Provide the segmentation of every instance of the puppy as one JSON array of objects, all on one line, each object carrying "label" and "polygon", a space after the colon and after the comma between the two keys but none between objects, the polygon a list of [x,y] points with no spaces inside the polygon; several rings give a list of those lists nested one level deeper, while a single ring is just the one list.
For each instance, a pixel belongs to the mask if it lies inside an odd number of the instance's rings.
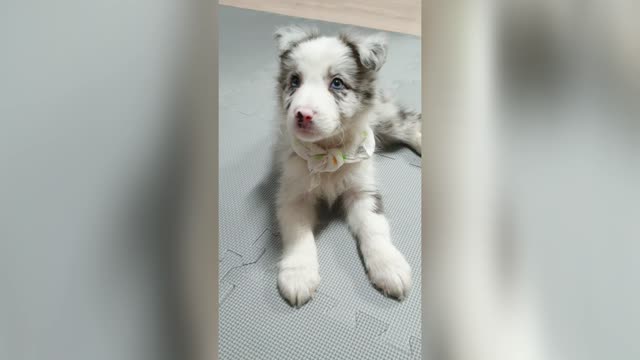
[{"label": "puppy", "polygon": [[407,296],[411,287],[411,269],[404,257],[392,243],[388,223],[383,213],[382,200],[375,183],[372,156],[375,146],[396,143],[406,144],[421,155],[421,115],[398,106],[376,89],[376,75],[385,62],[387,53],[386,37],[381,33],[367,36],[344,33],[335,37],[321,36],[316,30],[292,26],[276,30],[275,37],[279,53],[278,97],[279,117],[279,138],[276,156],[279,168],[279,189],[277,195],[277,214],[284,252],[279,263],[278,287],[283,297],[293,306],[302,306],[312,297],[320,282],[317,252],[313,232],[317,219],[316,206],[320,201],[341,206],[345,213],[348,225],[356,238],[370,281],[386,295],[401,300]]}]

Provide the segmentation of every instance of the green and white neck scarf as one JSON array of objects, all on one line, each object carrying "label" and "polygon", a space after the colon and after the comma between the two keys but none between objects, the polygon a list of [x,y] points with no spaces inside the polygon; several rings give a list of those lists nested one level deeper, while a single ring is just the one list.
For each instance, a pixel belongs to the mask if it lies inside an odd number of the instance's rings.
[{"label": "green and white neck scarf", "polygon": [[372,128],[368,127],[359,133],[360,138],[353,146],[348,149],[342,148],[335,148],[325,149],[315,144],[308,142],[303,142],[296,138],[292,138],[292,148],[296,154],[307,161],[308,167],[311,174],[311,185],[309,191],[318,186],[320,182],[320,173],[325,172],[334,172],[340,168],[344,163],[355,163],[370,158],[374,152],[375,148],[375,140]]}]

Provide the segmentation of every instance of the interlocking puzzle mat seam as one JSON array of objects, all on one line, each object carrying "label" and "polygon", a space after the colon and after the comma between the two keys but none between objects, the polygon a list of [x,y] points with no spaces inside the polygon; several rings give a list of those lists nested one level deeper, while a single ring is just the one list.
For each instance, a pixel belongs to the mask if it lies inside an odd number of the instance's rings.
[{"label": "interlocking puzzle mat seam", "polygon": [[[353,334],[353,339],[366,343],[374,343],[381,348],[396,355],[392,357],[383,357],[386,358],[401,359],[420,358],[420,338],[416,336],[411,336],[408,344],[399,344],[391,342],[382,338],[383,333],[388,330],[388,324],[362,311],[357,310],[355,313],[356,322],[355,326],[349,326],[342,321],[338,321],[333,317],[325,317],[330,311],[341,304],[334,299],[319,290],[313,300],[303,308],[292,311],[306,311],[308,315],[311,313],[321,316],[316,320],[335,325],[339,324],[346,330]],[[235,282],[240,285],[233,285],[232,290],[232,294],[226,294],[224,300],[229,299],[234,294],[243,295],[234,290],[242,289],[246,286],[250,288],[253,284],[250,284],[249,277],[244,276],[236,277]],[[371,357],[362,357],[351,356],[347,357],[334,357],[337,359],[371,359]],[[322,350],[310,348],[307,354],[313,358],[314,352]],[[288,358],[284,353],[282,358]],[[224,348],[224,343],[219,345]]]},{"label": "interlocking puzzle mat seam", "polygon": [[[302,309],[320,309],[319,314],[327,315],[332,319],[347,325],[359,337],[381,341],[387,346],[395,347],[399,352],[404,353],[409,357],[414,357],[420,355],[421,345],[421,339],[417,336],[410,336],[405,343],[398,344],[385,339],[383,335],[389,330],[389,324],[366,312],[358,309],[350,309],[354,314],[355,321],[350,324],[342,318],[342,314],[337,313],[338,317],[332,316],[331,311],[345,304],[319,289],[313,299]],[[238,287],[245,285],[249,287],[247,273],[253,271],[247,267],[256,267],[267,251],[265,241],[259,242],[267,236],[275,237],[269,229],[265,229],[259,238],[255,240],[253,246],[260,250],[257,258],[249,260],[231,260],[242,257],[230,250],[221,262],[232,261],[236,264],[229,268],[222,276],[220,281],[222,290],[219,304],[222,308],[224,303]],[[256,268],[257,273],[265,272]],[[282,304],[285,299],[279,299]],[[275,266],[270,269],[275,270]],[[274,276],[276,271],[272,271]],[[271,279],[275,281],[275,276]],[[229,276],[231,272],[235,273]]]},{"label": "interlocking puzzle mat seam", "polygon": [[[240,249],[228,250],[222,253],[221,264],[221,283],[228,284],[227,289],[230,285],[230,290],[225,289],[220,301],[222,306],[236,289],[243,284],[242,277],[242,273],[238,273],[233,280],[229,280],[227,275],[233,271],[251,265],[255,265],[262,257],[265,254],[267,245],[259,240],[267,235],[274,236],[273,231],[267,228],[263,230],[259,237],[251,242],[251,246],[245,249]],[[389,324],[364,311],[352,308],[353,314],[346,317],[342,314],[338,314],[332,319],[348,324],[352,323],[350,327],[354,332],[371,337],[380,338],[389,330]],[[417,336],[412,336],[400,343],[387,340],[382,340],[390,346],[394,346],[400,349],[407,349],[410,354],[419,353],[419,346],[416,341]],[[332,299],[333,305],[323,308],[322,313],[331,317],[332,313],[331,310],[336,308],[337,304],[349,306],[354,304],[344,304],[334,299],[329,295],[320,290],[317,297],[328,299]],[[398,160],[392,160],[387,157],[381,157],[381,158],[398,164]],[[367,333],[366,329],[372,329]],[[317,298],[311,301],[318,300]]]},{"label": "interlocking puzzle mat seam", "polygon": [[[267,236],[274,236],[274,232],[267,228],[262,231],[259,237],[250,243],[252,245],[245,249],[230,249],[222,252],[221,265],[221,283],[226,284],[221,296],[220,303],[222,307],[237,289],[244,284],[242,272],[238,273],[231,281],[227,275],[235,270],[249,266],[258,263],[265,253],[267,244],[259,240]],[[368,336],[372,338],[384,338],[384,334],[389,330],[389,324],[362,310],[350,308],[354,313],[346,317],[340,313],[333,317],[332,310],[341,305],[351,306],[354,304],[345,304],[338,301],[334,298],[320,290],[317,296],[313,301],[318,301],[318,298],[332,299],[325,301],[330,301],[332,305],[323,307],[320,305],[322,309],[321,313],[341,322],[346,324],[350,324],[351,329],[362,336]],[[402,349],[408,349],[408,353],[412,355],[419,353],[419,343],[416,336],[412,336],[400,343],[382,339],[389,346],[393,346]],[[393,160],[386,157],[380,157],[383,159],[397,164],[399,160]],[[348,318],[352,320],[344,320]]]}]

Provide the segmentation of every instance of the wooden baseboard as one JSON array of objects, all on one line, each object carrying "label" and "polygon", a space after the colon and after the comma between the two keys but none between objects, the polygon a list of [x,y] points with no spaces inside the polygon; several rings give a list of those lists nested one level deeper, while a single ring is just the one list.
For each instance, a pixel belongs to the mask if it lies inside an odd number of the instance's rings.
[{"label": "wooden baseboard", "polygon": [[224,5],[291,16],[370,28],[387,31],[403,33],[417,36],[421,36],[421,0],[396,0],[392,1],[380,0],[249,0],[219,0],[219,4]]}]

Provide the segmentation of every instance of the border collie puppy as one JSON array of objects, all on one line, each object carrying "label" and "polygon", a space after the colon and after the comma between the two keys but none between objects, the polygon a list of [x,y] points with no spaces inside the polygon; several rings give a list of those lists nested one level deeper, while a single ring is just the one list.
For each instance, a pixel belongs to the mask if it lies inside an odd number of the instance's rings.
[{"label": "border collie puppy", "polygon": [[383,213],[382,200],[376,186],[372,156],[376,145],[396,143],[406,144],[421,155],[421,115],[398,106],[376,89],[376,76],[386,59],[387,47],[385,34],[359,35],[344,33],[336,37],[321,36],[315,29],[290,26],[276,30],[275,37],[279,53],[278,97],[280,134],[276,152],[279,169],[279,189],[277,195],[277,214],[283,246],[282,258],[279,263],[278,286],[281,295],[293,306],[302,306],[312,297],[320,282],[318,259],[313,231],[317,221],[317,206],[321,201],[333,207],[340,206],[346,215],[346,220],[359,245],[359,249],[369,278],[373,285],[386,295],[401,300],[406,297],[411,287],[411,267],[392,242],[388,223]]}]

